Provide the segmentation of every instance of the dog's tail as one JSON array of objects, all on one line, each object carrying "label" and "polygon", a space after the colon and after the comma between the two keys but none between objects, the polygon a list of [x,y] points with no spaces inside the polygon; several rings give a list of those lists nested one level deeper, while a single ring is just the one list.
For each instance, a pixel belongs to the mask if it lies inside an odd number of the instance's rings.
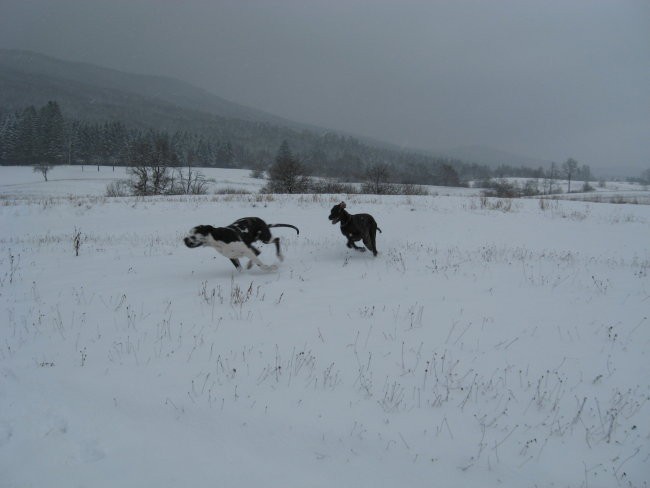
[{"label": "dog's tail", "polygon": [[267,226],[271,228],[276,227],[284,227],[293,228],[295,231],[296,229],[297,234],[299,234],[299,229],[296,227],[292,225],[288,224],[270,224]]}]

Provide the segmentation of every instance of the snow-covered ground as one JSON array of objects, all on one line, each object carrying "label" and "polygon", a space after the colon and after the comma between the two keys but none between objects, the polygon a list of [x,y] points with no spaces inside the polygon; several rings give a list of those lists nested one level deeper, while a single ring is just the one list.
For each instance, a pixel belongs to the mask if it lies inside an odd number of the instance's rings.
[{"label": "snow-covered ground", "polygon": [[[569,180],[553,180],[554,191],[560,191],[547,197],[554,199],[580,201],[599,203],[626,203],[650,205],[650,186],[636,182],[613,181],[590,182],[591,191],[583,192],[584,181],[572,181],[570,187],[571,191],[569,194]],[[497,179],[497,181],[504,180],[523,188],[529,183],[533,183],[540,193],[544,193],[544,189],[547,184],[544,179],[514,178]],[[472,182],[472,187],[477,187],[481,182]]]},{"label": "snow-covered ground", "polygon": [[[646,487],[650,478],[650,206],[527,200],[505,202],[468,195],[419,197],[211,195],[197,197],[103,198],[107,180],[86,167],[87,178],[57,178],[57,167],[46,184],[28,168],[0,168],[0,486],[245,487],[487,487]],[[187,249],[180,239],[195,224],[223,225],[249,215],[299,226],[301,232],[276,227],[287,258],[275,272],[235,271],[228,260],[209,249]],[[378,257],[348,250],[340,230],[326,220],[331,207],[345,197],[350,212],[370,212],[379,222]],[[209,176],[232,185],[262,185],[242,173],[215,170]],[[264,263],[276,262],[272,246],[262,246]],[[73,237],[80,235],[77,257]]]},{"label": "snow-covered ground", "polygon": [[[31,166],[20,166],[0,167],[0,196],[21,198],[40,197],[95,196],[105,196],[108,184],[114,181],[127,178],[127,168],[123,167],[87,166],[64,166],[54,166],[48,174],[48,181],[45,181],[42,175],[34,172]],[[212,168],[200,168],[199,171],[209,180],[208,187],[210,193],[231,189],[252,193],[259,191],[264,184],[264,180],[251,178],[249,170]]]}]

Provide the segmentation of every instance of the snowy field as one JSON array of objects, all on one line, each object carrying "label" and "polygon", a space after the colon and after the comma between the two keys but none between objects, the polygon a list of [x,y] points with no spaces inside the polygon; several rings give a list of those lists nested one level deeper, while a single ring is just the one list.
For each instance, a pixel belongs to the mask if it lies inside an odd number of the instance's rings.
[{"label": "snowy field", "polygon": [[[128,178],[126,167],[118,167],[90,166],[56,166],[48,174],[47,183],[40,173],[35,173],[30,166],[0,167],[0,198],[13,198],[22,199],[50,197],[105,196],[107,185],[113,181]],[[236,191],[248,193],[257,193],[265,185],[265,180],[250,177],[251,171],[242,169],[198,168],[208,181],[207,192],[211,194],[229,191]],[[430,194],[442,196],[476,196],[482,193],[480,189],[430,186],[424,186]]]},{"label": "snowy field", "polygon": [[[571,181],[571,193],[568,193],[569,189],[569,182],[566,180],[553,180],[553,188],[563,193],[553,193],[548,198],[564,200],[580,201],[596,203],[626,203],[650,205],[650,190],[649,186],[636,182],[614,181],[590,182],[592,190],[587,192],[582,191],[584,181]],[[516,185],[520,188],[524,188],[528,182],[536,182],[538,191],[543,193],[546,184],[544,179],[510,178],[503,178],[507,181]]]},{"label": "snowy field", "polygon": [[[55,168],[46,184],[28,168],[0,168],[0,487],[480,487],[648,487],[650,474],[650,206],[555,201],[483,199],[467,194],[408,197],[216,195],[139,199],[102,197],[112,169]],[[180,239],[195,224],[225,225],[243,216],[260,216],[268,222],[296,224],[301,233],[277,227],[286,258],[273,273],[252,269],[238,274],[227,259],[208,249],[187,249]],[[341,232],[327,221],[330,208],[344,198],[350,211],[373,213],[383,232],[377,236],[379,256],[347,250]],[[263,183],[240,171],[214,170],[214,179],[254,189]],[[276,261],[272,246],[262,246],[261,260],[269,264]]]},{"label": "snowy field", "polygon": [[[87,166],[56,166],[48,174],[47,183],[40,173],[35,173],[30,166],[15,166],[13,167],[0,167],[0,196],[21,198],[40,197],[97,196],[102,196],[106,194],[107,185],[113,181],[127,178],[127,168],[123,167]],[[235,189],[244,192],[257,193],[264,184],[264,180],[249,177],[250,170],[233,169],[201,168],[200,172],[204,174],[206,178],[213,180],[208,183],[209,192],[213,193],[220,190]]]}]

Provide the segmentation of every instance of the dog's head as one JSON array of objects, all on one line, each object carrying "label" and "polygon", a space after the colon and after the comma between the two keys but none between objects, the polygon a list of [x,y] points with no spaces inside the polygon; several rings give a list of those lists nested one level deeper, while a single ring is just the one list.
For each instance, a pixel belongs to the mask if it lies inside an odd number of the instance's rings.
[{"label": "dog's head", "polygon": [[329,217],[328,217],[332,224],[335,224],[339,222],[343,216],[345,212],[345,210],[344,210],[346,206],[345,202],[341,202],[333,207],[331,210]]},{"label": "dog's head", "polygon": [[207,237],[211,234],[213,227],[208,225],[199,225],[191,229],[188,234],[183,240],[186,246],[190,248],[194,248],[199,247],[205,245],[207,241]]}]

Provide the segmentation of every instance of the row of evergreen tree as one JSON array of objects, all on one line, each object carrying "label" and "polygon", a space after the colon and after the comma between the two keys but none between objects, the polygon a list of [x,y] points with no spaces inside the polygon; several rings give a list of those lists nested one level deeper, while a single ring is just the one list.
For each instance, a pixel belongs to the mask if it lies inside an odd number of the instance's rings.
[{"label": "row of evergreen tree", "polygon": [[215,142],[194,134],[178,131],[170,135],[163,131],[130,129],[122,122],[91,123],[64,118],[58,103],[52,101],[37,109],[31,105],[20,112],[8,114],[0,118],[0,164],[34,165],[83,164],[97,164],[130,166],[140,164],[133,156],[142,156],[143,147],[152,147],[162,142],[169,146],[171,154],[168,163],[174,165],[182,164],[190,157],[196,165],[227,167],[232,167],[236,159],[235,150],[229,142]]},{"label": "row of evergreen tree", "polygon": [[264,170],[270,167],[283,140],[287,140],[307,174],[335,178],[348,181],[361,181],[371,168],[388,168],[391,182],[457,186],[467,181],[509,176],[536,178],[544,177],[548,170],[523,167],[500,166],[496,169],[477,164],[467,164],[458,160],[435,157],[427,154],[366,144],[353,137],[330,133],[318,134],[308,131],[290,131],[289,136],[277,141],[272,137],[246,142],[246,138],[237,138],[236,142],[221,138],[222,134],[198,133],[186,131],[167,132],[163,130],[146,129],[129,126],[128,122],[114,121],[99,123],[66,118],[58,102],[52,101],[39,108],[30,106],[19,112],[0,114],[0,164],[42,165],[73,164],[99,164],[133,166],[146,165],[147,161],[172,166],[234,167]]}]

